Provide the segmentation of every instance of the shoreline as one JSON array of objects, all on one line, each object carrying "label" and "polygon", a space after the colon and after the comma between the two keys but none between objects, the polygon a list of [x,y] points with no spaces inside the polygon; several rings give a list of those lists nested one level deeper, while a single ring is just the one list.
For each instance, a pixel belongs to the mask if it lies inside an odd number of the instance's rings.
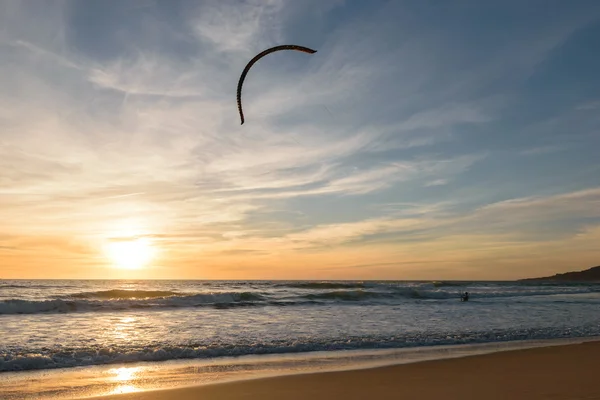
[{"label": "shoreline", "polygon": [[2,394],[9,399],[21,400],[35,396],[39,399],[95,398],[123,393],[136,393],[140,395],[151,392],[238,382],[326,373],[353,372],[446,360],[451,361],[472,357],[538,348],[549,348],[593,342],[600,343],[600,336],[537,340],[528,340],[466,344],[363,350],[345,350],[301,353],[271,354],[209,359],[174,360],[155,362],[140,362],[45,370],[2,373],[0,379],[3,383]]},{"label": "shoreline", "polygon": [[492,353],[410,363],[340,371],[314,372],[256,378],[162,390],[158,390],[93,397],[97,400],[157,400],[210,398],[215,400],[237,398],[269,400],[278,398],[323,400],[332,398],[361,399],[371,396],[381,399],[416,398],[431,400],[442,398],[447,399],[482,398],[493,400],[510,398],[521,399],[583,399],[600,398],[600,385],[596,384],[597,375],[595,366],[600,355],[600,341],[596,340],[572,344],[560,344],[541,347],[501,351]]}]

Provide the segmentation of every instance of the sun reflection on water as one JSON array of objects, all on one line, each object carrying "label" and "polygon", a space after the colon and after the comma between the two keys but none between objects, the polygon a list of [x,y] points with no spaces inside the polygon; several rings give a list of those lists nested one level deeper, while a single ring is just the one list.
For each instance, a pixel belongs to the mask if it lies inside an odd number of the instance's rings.
[{"label": "sun reflection on water", "polygon": [[137,335],[136,329],[136,325],[137,319],[133,317],[121,317],[113,322],[112,323],[112,327],[111,336],[118,339],[123,342],[127,341],[129,342],[136,339]]},{"label": "sun reflection on water", "polygon": [[114,387],[110,392],[110,394],[114,394],[129,393],[140,391],[141,389],[134,385],[132,381],[134,381],[137,377],[138,372],[142,369],[139,367],[122,367],[118,368],[113,368],[107,371],[108,373],[112,375],[108,380],[120,383]]},{"label": "sun reflection on water", "polygon": [[114,380],[119,381],[129,381],[135,378],[136,374],[140,369],[139,367],[122,367],[118,368],[115,368],[108,371],[111,372],[115,374]]}]

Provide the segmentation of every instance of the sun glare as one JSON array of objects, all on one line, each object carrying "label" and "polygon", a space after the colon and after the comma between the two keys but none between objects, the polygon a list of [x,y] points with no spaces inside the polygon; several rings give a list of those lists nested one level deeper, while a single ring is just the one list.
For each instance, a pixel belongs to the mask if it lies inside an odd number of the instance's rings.
[{"label": "sun glare", "polygon": [[137,239],[133,240],[124,240],[108,243],[107,250],[108,255],[116,267],[123,269],[139,269],[147,265],[151,260],[154,254],[154,250],[149,242],[141,239]]}]

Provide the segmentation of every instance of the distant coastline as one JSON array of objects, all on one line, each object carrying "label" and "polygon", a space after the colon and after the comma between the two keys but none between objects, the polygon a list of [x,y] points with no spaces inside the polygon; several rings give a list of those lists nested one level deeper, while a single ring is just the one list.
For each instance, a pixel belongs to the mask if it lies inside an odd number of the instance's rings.
[{"label": "distant coastline", "polygon": [[542,282],[546,281],[557,282],[600,282],[600,266],[596,266],[586,270],[569,272],[560,274],[556,274],[552,276],[544,277],[522,279],[519,281],[531,281]]}]

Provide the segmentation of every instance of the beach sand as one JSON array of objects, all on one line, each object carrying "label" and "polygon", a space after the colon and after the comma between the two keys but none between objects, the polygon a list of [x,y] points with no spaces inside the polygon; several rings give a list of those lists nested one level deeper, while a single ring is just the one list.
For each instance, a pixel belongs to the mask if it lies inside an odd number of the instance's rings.
[{"label": "beach sand", "polygon": [[164,400],[179,399],[183,400],[202,399],[220,400],[231,399],[291,400],[302,399],[317,400],[346,399],[415,399],[428,400],[479,399],[484,400],[555,399],[600,399],[600,341],[577,344],[501,352],[490,354],[350,371],[316,373],[274,377],[175,389],[143,392],[108,396],[101,398],[105,400]]}]

